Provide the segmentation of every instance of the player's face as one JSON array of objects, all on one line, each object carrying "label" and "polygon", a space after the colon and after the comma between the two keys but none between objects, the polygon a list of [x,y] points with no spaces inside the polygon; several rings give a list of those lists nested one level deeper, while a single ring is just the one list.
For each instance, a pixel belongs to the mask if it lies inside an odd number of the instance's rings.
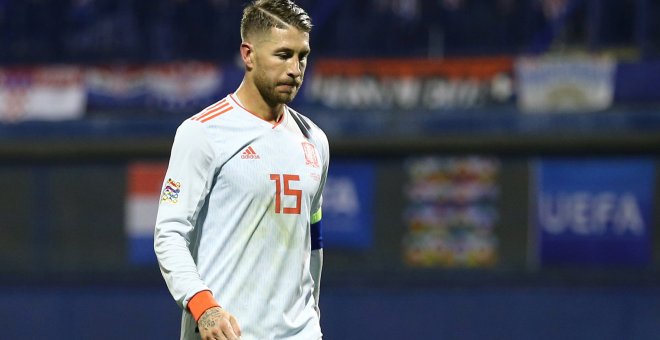
[{"label": "player's face", "polygon": [[254,83],[265,101],[272,106],[291,102],[294,98],[302,84],[307,63],[307,58],[310,52],[309,39],[309,34],[294,27],[284,29],[272,28],[269,34],[265,34],[263,38],[255,48]]}]

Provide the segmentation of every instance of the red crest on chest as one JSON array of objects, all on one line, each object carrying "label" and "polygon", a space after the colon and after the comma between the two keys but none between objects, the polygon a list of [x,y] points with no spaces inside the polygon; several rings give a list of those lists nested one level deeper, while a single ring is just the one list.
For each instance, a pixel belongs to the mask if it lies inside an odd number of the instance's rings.
[{"label": "red crest on chest", "polygon": [[308,142],[303,142],[301,143],[303,148],[305,159],[305,164],[313,167],[318,168],[319,164],[317,154],[314,145]]}]

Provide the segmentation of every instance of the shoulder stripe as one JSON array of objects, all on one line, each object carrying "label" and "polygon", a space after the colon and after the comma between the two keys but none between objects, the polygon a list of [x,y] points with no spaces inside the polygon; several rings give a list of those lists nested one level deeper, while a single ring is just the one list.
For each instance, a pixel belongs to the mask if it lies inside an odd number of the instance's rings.
[{"label": "shoulder stripe", "polygon": [[196,120],[200,121],[206,117],[207,117],[219,111],[220,110],[224,109],[229,106],[230,106],[229,103],[225,103],[225,104],[219,106],[215,108],[207,110],[196,118]]},{"label": "shoulder stripe", "polygon": [[217,107],[225,104],[226,102],[227,104],[227,99],[225,98],[205,108],[202,112],[206,112],[213,109],[217,108]]},{"label": "shoulder stripe", "polygon": [[229,106],[220,111],[210,115],[211,116],[206,116],[205,114],[205,117],[199,120],[200,122],[204,123],[220,115],[229,111],[234,108],[231,106]]},{"label": "shoulder stripe", "polygon": [[223,99],[208,107],[207,106],[207,110],[212,109],[223,104],[227,102],[227,98],[223,98]]},{"label": "shoulder stripe", "polygon": [[226,98],[223,99],[205,108],[201,111],[196,114],[192,117],[191,116],[191,120],[196,120],[201,116],[205,115],[208,111],[216,108],[223,105],[227,102]]},{"label": "shoulder stripe", "polygon": [[223,100],[205,109],[201,112],[193,117],[192,120],[200,121],[204,118],[220,110],[225,108],[231,105],[225,100]]}]

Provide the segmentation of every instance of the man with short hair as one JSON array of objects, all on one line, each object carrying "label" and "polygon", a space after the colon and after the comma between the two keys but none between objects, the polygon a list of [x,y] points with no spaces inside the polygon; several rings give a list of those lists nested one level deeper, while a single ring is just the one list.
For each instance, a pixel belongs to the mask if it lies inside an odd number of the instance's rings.
[{"label": "man with short hair", "polygon": [[172,295],[183,310],[181,339],[321,339],[318,303],[322,261],[322,241],[320,229],[322,193],[326,180],[329,161],[329,148],[326,136],[314,123],[285,105],[293,100],[302,83],[310,51],[309,36],[312,21],[305,11],[289,0],[257,0],[245,7],[242,20],[240,53],[245,66],[244,79],[236,91],[183,122],[176,133],[158,212],[154,245],[161,271]]}]

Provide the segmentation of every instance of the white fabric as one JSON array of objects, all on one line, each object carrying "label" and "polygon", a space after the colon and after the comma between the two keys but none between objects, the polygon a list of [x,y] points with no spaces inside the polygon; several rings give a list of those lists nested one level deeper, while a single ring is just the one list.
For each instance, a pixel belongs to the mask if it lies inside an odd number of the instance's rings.
[{"label": "white fabric", "polygon": [[[321,339],[321,333],[314,295],[314,284],[310,269],[310,217],[321,205],[321,193],[326,181],[329,158],[327,137],[318,127],[305,118],[311,127],[311,139],[306,139],[287,108],[280,123],[274,125],[247,111],[230,95],[218,103],[185,121],[177,130],[163,189],[164,194],[159,207],[155,233],[155,249],[161,270],[171,294],[183,310],[181,339],[199,339],[195,331],[195,322],[186,307],[191,297],[201,290],[210,289],[217,301],[237,318],[242,330],[242,339]],[[167,188],[169,179],[178,184],[178,192],[171,196],[173,187]],[[221,111],[227,111],[220,115],[208,118]],[[301,189],[299,204],[296,196]],[[294,213],[298,205],[300,214]],[[280,193],[276,195],[278,184]]]}]

